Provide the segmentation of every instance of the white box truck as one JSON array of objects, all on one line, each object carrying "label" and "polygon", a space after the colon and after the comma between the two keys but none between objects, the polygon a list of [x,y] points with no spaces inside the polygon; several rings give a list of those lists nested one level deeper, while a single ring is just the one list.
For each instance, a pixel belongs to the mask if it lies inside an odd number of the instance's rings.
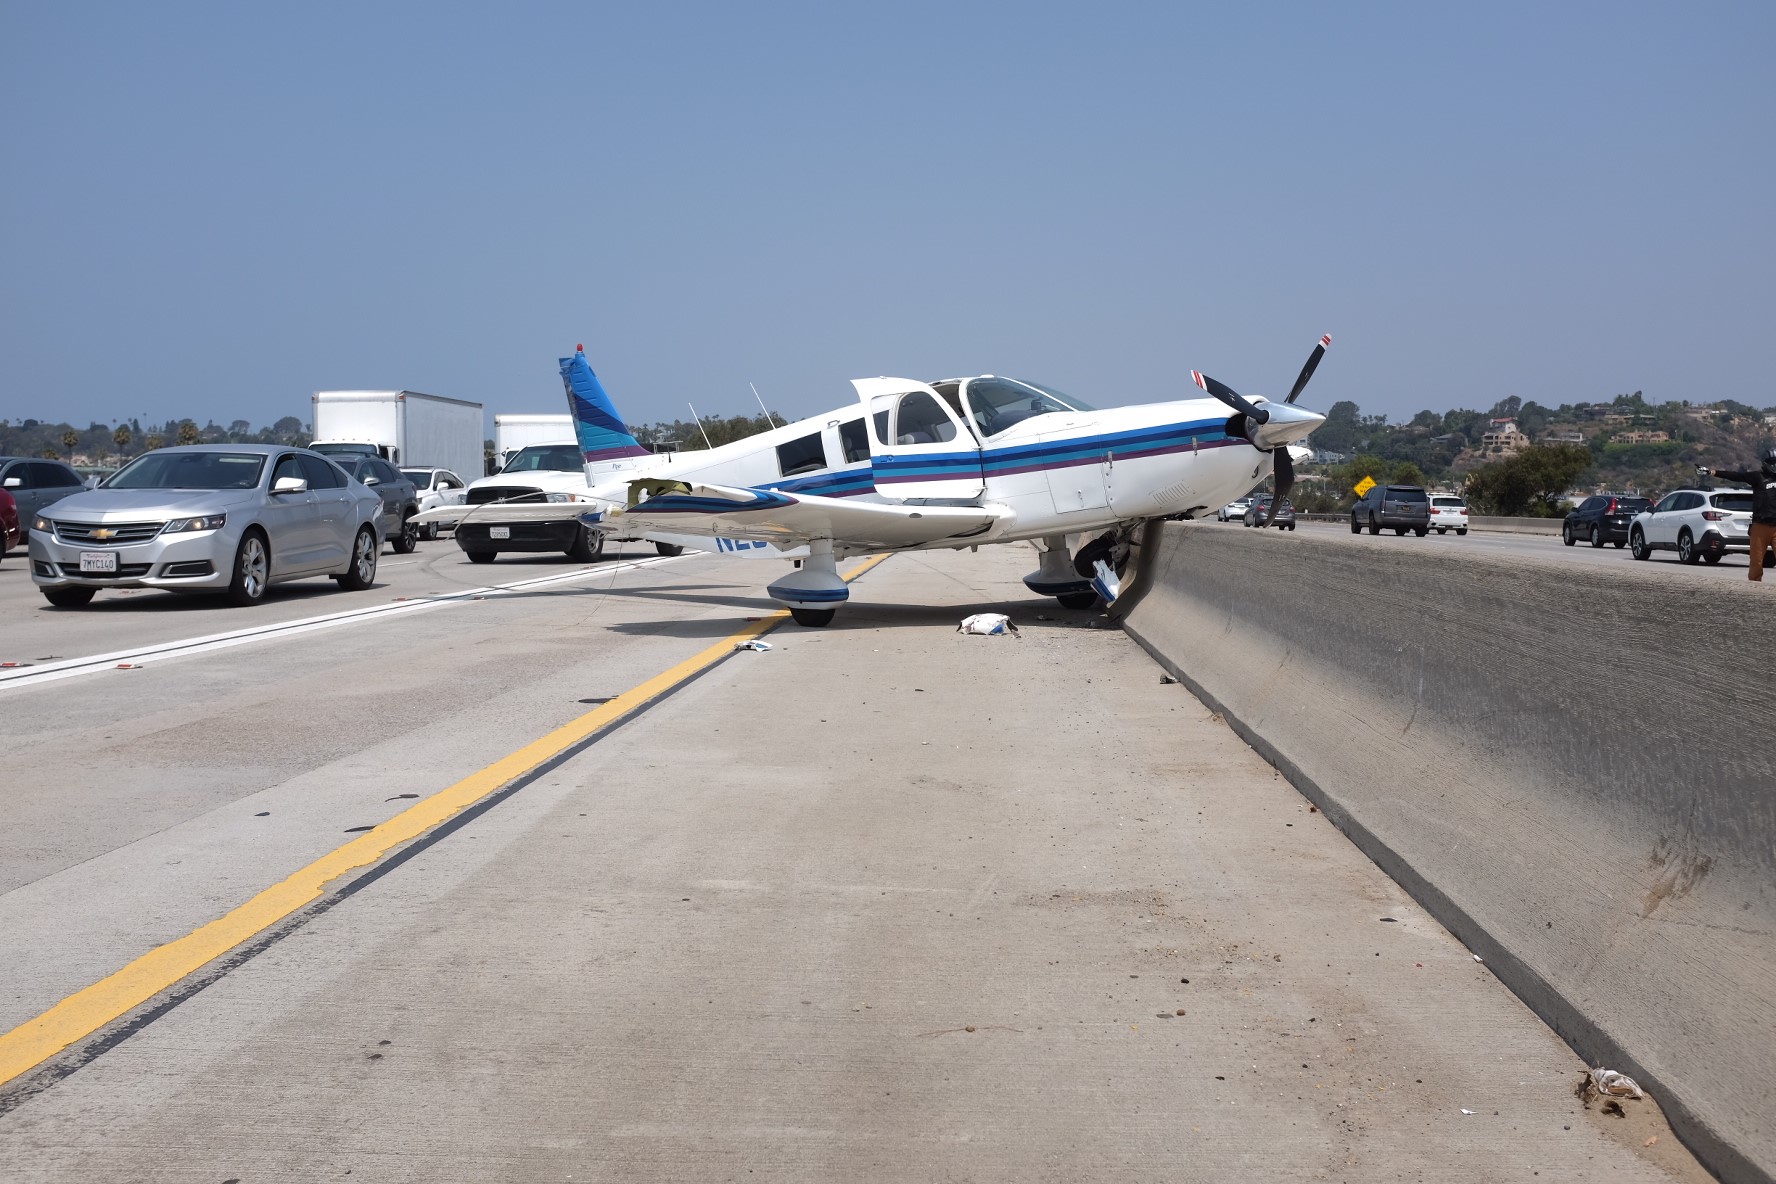
[{"label": "white box truck", "polygon": [[519,449],[535,444],[570,443],[575,441],[576,433],[571,417],[566,414],[510,414],[496,413],[494,417],[495,454],[502,468]]},{"label": "white box truck", "polygon": [[321,452],[369,452],[403,468],[447,468],[469,482],[484,471],[485,425],[483,404],[404,390],[316,391],[313,396],[312,426],[314,437],[310,447]]}]

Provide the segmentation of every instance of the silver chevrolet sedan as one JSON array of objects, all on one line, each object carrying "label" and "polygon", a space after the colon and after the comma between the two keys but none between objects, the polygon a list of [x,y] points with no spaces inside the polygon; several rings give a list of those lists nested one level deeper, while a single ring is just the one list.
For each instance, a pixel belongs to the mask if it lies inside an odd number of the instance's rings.
[{"label": "silver chevrolet sedan", "polygon": [[380,497],[318,454],[295,448],[259,445],[198,445],[157,450],[137,457],[97,489],[63,498],[34,517],[28,545],[33,579],[53,606],[70,608],[88,605],[99,589],[125,587],[225,593],[236,605],[259,603],[273,583],[328,575],[348,590],[367,590],[374,582],[380,548]]}]

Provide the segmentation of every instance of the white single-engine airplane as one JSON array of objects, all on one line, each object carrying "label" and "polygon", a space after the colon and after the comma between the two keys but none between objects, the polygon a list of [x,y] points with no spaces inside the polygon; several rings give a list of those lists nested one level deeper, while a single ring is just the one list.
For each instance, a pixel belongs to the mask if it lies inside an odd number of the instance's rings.
[{"label": "white single-engine airplane", "polygon": [[[585,465],[586,493],[567,503],[522,494],[499,503],[501,521],[579,521],[608,535],[750,556],[798,559],[798,566],[766,589],[803,626],[825,626],[849,594],[835,561],[857,555],[1031,540],[1041,557],[1026,586],[1071,608],[1090,608],[1101,594],[1093,575],[1123,568],[1134,532],[1146,519],[1193,515],[1247,493],[1263,479],[1268,454],[1280,503],[1295,482],[1289,446],[1309,435],[1325,418],[1294,404],[1331,342],[1322,336],[1283,402],[1244,398],[1222,383],[1193,370],[1194,382],[1212,397],[1099,410],[1037,383],[989,375],[932,382],[883,377],[853,380],[859,402],[707,451],[653,455],[635,440],[590,366],[582,346],[559,364]],[[418,520],[453,524],[481,507],[452,506],[424,512]]]}]

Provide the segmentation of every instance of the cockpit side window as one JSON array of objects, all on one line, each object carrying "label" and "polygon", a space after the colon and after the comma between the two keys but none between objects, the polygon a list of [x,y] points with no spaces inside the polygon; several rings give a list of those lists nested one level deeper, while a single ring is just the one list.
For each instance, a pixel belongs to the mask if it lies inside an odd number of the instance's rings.
[{"label": "cockpit side window", "polygon": [[921,390],[903,396],[898,405],[895,425],[896,443],[903,445],[953,441],[956,435],[955,424],[931,395]]},{"label": "cockpit side window", "polygon": [[[863,420],[858,419],[843,423],[840,427],[840,438],[845,463],[855,463],[869,460],[871,456],[867,435]],[[883,431],[885,435],[885,425]]]},{"label": "cockpit side window", "polygon": [[1018,423],[1037,416],[1059,412],[1090,410],[1086,405],[1034,384],[1003,378],[986,376],[969,380],[966,389],[967,399],[975,422],[985,437],[995,435]]}]

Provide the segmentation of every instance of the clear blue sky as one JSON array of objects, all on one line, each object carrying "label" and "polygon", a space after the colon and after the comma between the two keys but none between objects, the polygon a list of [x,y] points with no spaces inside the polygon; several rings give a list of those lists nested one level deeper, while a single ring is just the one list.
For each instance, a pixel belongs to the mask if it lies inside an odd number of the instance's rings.
[{"label": "clear blue sky", "polygon": [[555,359],[581,341],[630,421],[750,410],[749,380],[783,413],[808,415],[850,400],[849,377],[999,372],[1035,378],[1105,406],[1184,395],[1193,366],[1252,394],[1283,391],[1321,331],[1337,339],[1305,401],[1322,409],[1345,397],[1397,419],[1422,407],[1487,406],[1508,393],[1554,405],[1643,389],[1649,397],[1776,404],[1768,359],[1776,308],[1776,4],[850,5],[42,4],[0,0],[0,417],[306,420],[313,389],[403,387],[477,400],[495,412],[563,409]]}]

